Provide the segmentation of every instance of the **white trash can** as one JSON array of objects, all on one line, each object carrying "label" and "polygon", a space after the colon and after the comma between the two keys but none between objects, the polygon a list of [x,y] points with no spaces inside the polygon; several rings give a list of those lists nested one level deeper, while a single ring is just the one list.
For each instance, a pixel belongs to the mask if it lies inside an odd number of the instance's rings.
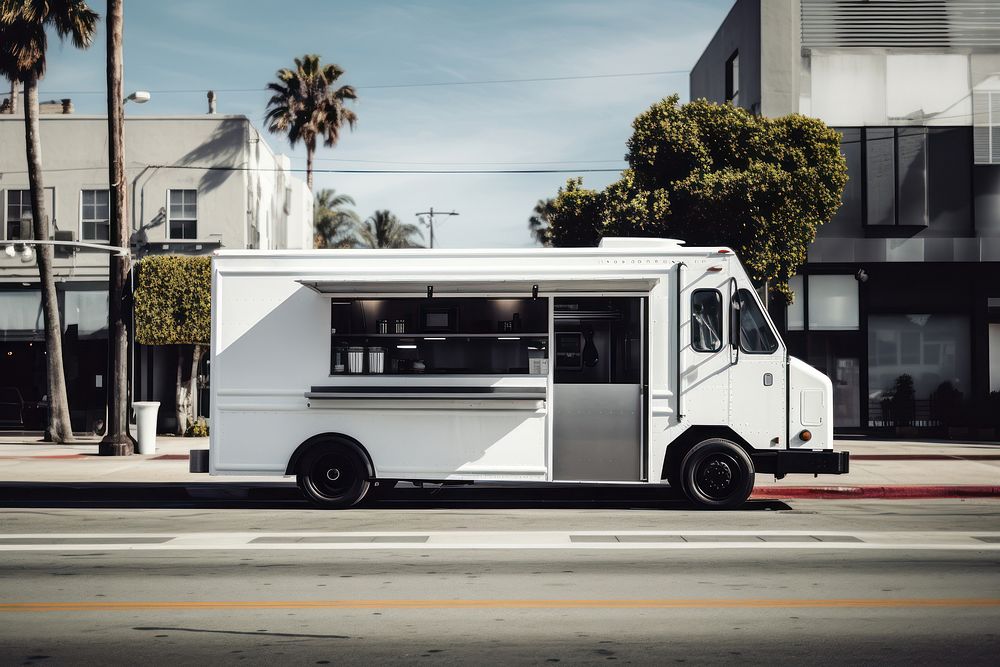
[{"label": "white trash can", "polygon": [[143,401],[141,402],[133,402],[133,408],[136,414],[137,428],[138,453],[142,455],[154,454],[156,450],[156,435],[157,415],[160,402],[156,401]]}]

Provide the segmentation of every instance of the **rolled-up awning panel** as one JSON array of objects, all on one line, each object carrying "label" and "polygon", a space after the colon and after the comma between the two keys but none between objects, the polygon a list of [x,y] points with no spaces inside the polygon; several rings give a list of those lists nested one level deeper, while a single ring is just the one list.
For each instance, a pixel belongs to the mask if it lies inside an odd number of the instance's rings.
[{"label": "rolled-up awning panel", "polygon": [[612,276],[527,280],[523,279],[485,278],[465,278],[435,277],[431,276],[420,280],[397,280],[390,278],[375,280],[359,280],[355,277],[340,279],[305,279],[297,281],[323,295],[357,296],[368,295],[426,295],[429,287],[433,288],[433,294],[504,294],[531,295],[536,287],[539,293],[576,292],[648,292],[656,283],[658,278],[638,278],[634,276],[618,277]]}]

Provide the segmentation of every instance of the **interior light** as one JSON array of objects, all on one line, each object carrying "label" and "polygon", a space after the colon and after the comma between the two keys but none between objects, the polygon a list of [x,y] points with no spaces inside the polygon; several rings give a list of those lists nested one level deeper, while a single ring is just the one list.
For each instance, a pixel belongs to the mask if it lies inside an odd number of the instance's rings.
[{"label": "interior light", "polygon": [[520,337],[498,337],[498,340],[520,340]]},{"label": "interior light", "polygon": [[412,344],[397,344],[396,347],[398,349],[416,349],[418,345]]},{"label": "interior light", "polygon": [[447,339],[444,337],[424,337],[423,340],[428,341],[443,341]]}]

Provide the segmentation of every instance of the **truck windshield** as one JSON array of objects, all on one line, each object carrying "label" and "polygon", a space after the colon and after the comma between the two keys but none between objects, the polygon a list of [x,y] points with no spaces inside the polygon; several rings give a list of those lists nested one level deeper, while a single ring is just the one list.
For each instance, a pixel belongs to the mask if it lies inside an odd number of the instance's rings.
[{"label": "truck windshield", "polygon": [[740,289],[737,294],[739,310],[740,334],[740,349],[747,353],[760,353],[765,354],[773,352],[778,348],[778,341],[751,292],[746,289]]}]

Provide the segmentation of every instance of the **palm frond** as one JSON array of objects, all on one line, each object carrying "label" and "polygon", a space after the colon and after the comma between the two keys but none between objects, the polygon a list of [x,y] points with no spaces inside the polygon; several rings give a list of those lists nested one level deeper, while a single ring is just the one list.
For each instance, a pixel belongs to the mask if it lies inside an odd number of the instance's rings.
[{"label": "palm frond", "polygon": [[423,239],[423,232],[415,225],[400,222],[399,218],[387,210],[378,210],[365,221],[358,234],[362,247],[375,248],[411,248],[424,247],[418,241]]},{"label": "palm frond", "polygon": [[[265,121],[270,132],[286,135],[291,146],[295,146],[300,141],[305,144],[310,155],[315,151],[317,140],[321,139],[326,146],[334,146],[339,142],[341,129],[345,124],[353,130],[357,121],[355,112],[344,107],[345,100],[357,100],[356,90],[350,86],[341,86],[334,90],[331,84],[344,74],[343,68],[335,64],[322,64],[317,54],[307,54],[294,59],[295,69],[283,68],[276,72],[277,82],[268,83],[266,90],[273,93],[266,106]],[[311,173],[306,176],[311,181]]]},{"label": "palm frond", "polygon": [[47,41],[46,28],[51,26],[62,40],[68,38],[76,48],[86,48],[93,42],[99,17],[83,0],[0,0],[0,73],[12,80],[24,80],[29,74],[39,78],[44,75],[46,66]]}]

